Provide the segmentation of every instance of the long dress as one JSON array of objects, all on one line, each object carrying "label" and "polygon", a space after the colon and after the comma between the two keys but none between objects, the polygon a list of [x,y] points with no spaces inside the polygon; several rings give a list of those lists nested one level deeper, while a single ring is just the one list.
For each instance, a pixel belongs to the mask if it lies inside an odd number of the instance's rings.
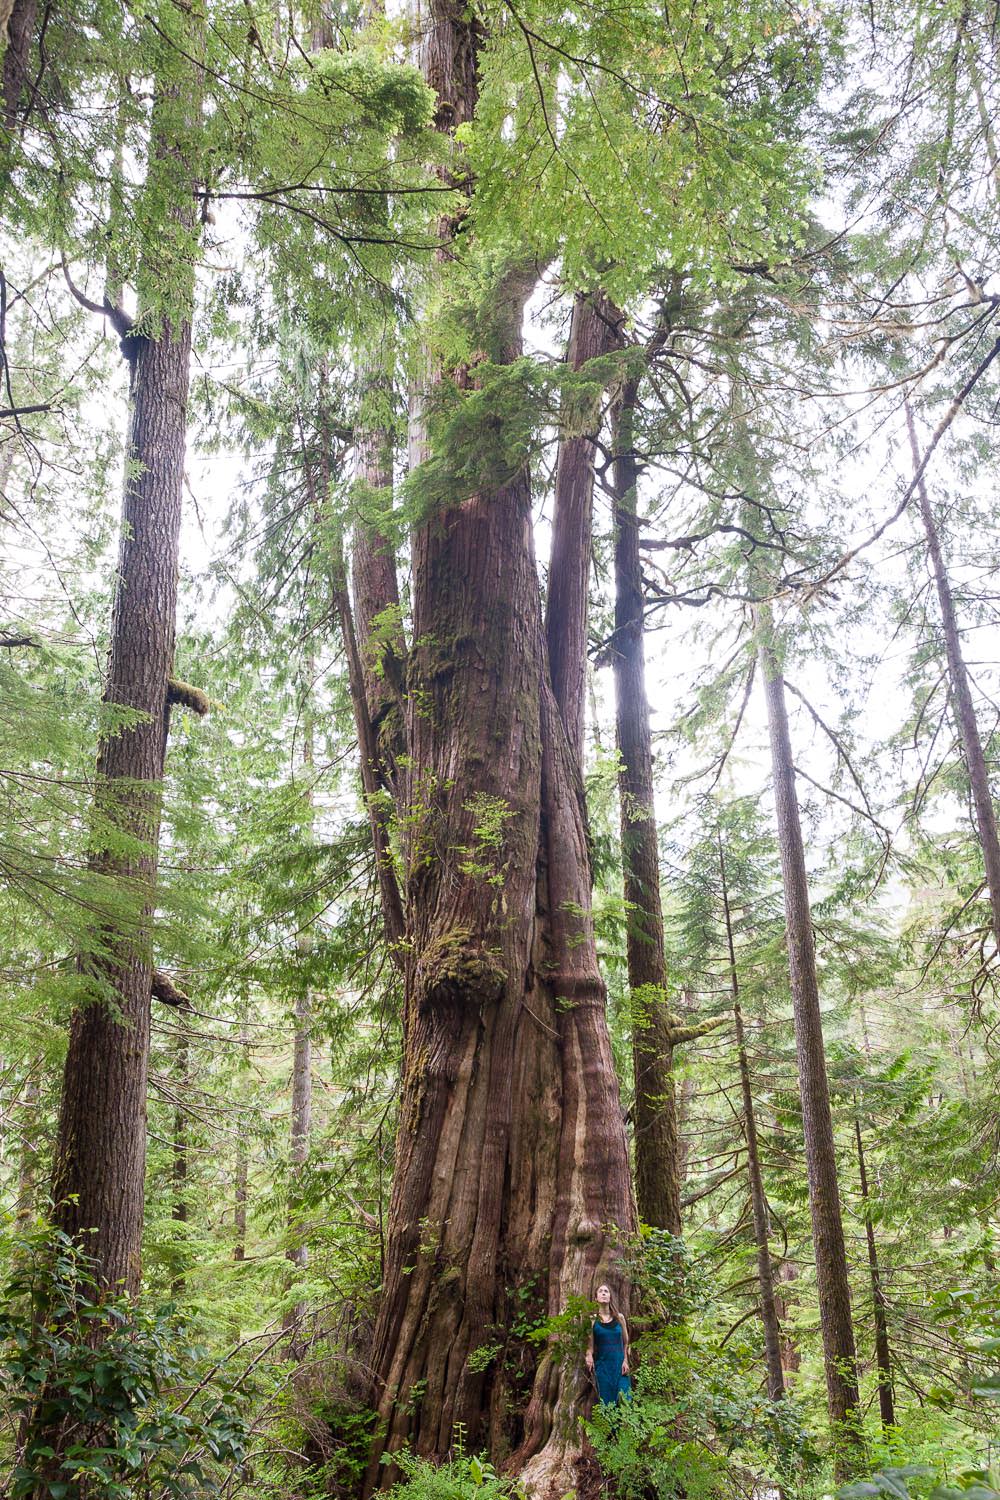
[{"label": "long dress", "polygon": [[608,1323],[597,1318],[593,1326],[594,1373],[600,1402],[615,1405],[619,1399],[631,1400],[631,1384],[629,1376],[621,1373],[625,1356],[623,1330],[617,1318]]}]

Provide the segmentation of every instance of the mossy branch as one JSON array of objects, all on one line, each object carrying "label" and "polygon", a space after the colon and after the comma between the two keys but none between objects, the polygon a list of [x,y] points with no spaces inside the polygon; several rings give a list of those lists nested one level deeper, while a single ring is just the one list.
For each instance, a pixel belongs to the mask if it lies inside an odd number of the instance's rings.
[{"label": "mossy branch", "polygon": [[175,678],[168,679],[167,702],[169,706],[178,705],[186,708],[203,718],[210,710],[211,702],[208,696],[200,689],[191,684]]},{"label": "mossy branch", "polygon": [[191,1009],[190,997],[176,986],[173,980],[161,971],[157,970],[153,972],[151,991],[153,999],[171,1007],[181,1009]]},{"label": "mossy branch", "polygon": [[731,1018],[724,1014],[694,1024],[686,1025],[674,1024],[672,1020],[669,1029],[669,1038],[671,1046],[677,1046],[705,1035],[723,1025]]}]

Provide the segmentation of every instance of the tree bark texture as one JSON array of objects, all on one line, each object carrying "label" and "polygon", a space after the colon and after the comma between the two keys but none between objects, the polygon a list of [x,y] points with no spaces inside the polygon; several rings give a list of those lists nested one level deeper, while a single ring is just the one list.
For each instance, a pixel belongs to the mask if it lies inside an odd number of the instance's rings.
[{"label": "tree bark texture", "polygon": [[31,56],[37,17],[37,0],[0,0],[0,37],[4,44],[2,51],[3,60],[2,77],[4,124],[8,133],[15,130],[23,105],[24,92],[31,79]]},{"label": "tree bark texture", "polygon": [[[583,761],[586,689],[588,619],[595,450],[601,415],[601,400],[591,400],[582,411],[578,400],[570,399],[559,444],[555,483],[552,547],[546,609],[546,634],[553,690],[563,716],[570,745],[580,765]],[[610,352],[617,346],[620,315],[601,293],[578,295],[574,302],[567,358],[570,370],[577,371],[590,360]]]},{"label": "tree bark texture", "polygon": [[[373,1452],[366,1488],[393,1477],[379,1456],[407,1442],[421,1455],[444,1455],[460,1422],[470,1448],[486,1444],[537,1492],[570,1489],[580,1443],[576,1421],[585,1389],[581,1355],[564,1355],[551,1339],[541,1354],[511,1326],[564,1313],[570,1294],[592,1296],[595,1275],[613,1275],[619,1240],[635,1228],[627,1150],[590,915],[590,869],[580,791],[580,767],[552,689],[532,536],[529,478],[525,467],[458,502],[446,497],[412,538],[413,639],[408,669],[406,786],[400,811],[405,835],[405,1009],[402,1096],[380,1306],[371,1358],[382,1430]],[[476,28],[455,0],[433,0],[425,17],[423,72],[438,94],[437,125],[444,132],[472,117],[476,94]],[[493,295],[494,360],[519,356],[523,310],[535,271],[511,267],[498,275]]]},{"label": "tree bark texture", "polygon": [[666,970],[657,830],[655,817],[651,729],[644,656],[644,613],[637,502],[638,470],[633,429],[638,380],[627,379],[613,411],[613,480],[615,536],[615,624],[613,648],[624,896],[628,908],[627,963],[631,1001],[635,1091],[634,1122],[637,1201],[641,1220],[679,1236],[681,1223],[676,1106],[672,1062],[675,1039],[666,997]]},{"label": "tree bark texture", "polygon": [[767,610],[761,609],[756,620],[759,657],[765,692],[771,749],[777,827],[784,891],[787,941],[814,1250],[829,1411],[837,1445],[839,1471],[848,1472],[857,1455],[858,1382],[849,1282],[836,1164],[835,1145],[823,1035],[807,877],[783,678],[773,639],[773,625]]},{"label": "tree bark texture", "polygon": [[873,1300],[873,1315],[880,1416],[883,1428],[890,1429],[895,1425],[894,1394],[888,1327],[888,1307],[881,1276],[874,1226],[871,1214],[867,1173],[860,1122],[856,1115],[855,1131],[862,1202],[864,1212],[869,1269]]},{"label": "tree bark texture", "polygon": [[[936,521],[922,477],[917,486],[917,496],[940,607],[950,689],[958,724],[971,791],[989,895],[993,938],[1000,952],[1000,836],[984,750],[972,697],[969,674],[964,658],[951,584]],[[920,454],[912,413],[907,405],[907,425],[915,464],[919,464]]]},{"label": "tree bark texture", "polygon": [[719,849],[721,885],[730,969],[730,976],[743,1110],[752,1214],[757,1255],[760,1313],[763,1335],[768,1394],[773,1401],[785,1396],[784,1374],[781,1350],[781,1334],[776,1303],[768,1224],[769,1216],[761,1168],[756,1119],[746,1045],[724,851],[720,834]]},{"label": "tree bark texture", "polygon": [[[135,901],[132,920],[102,933],[103,953],[86,963],[88,992],[72,1017],[53,1170],[55,1223],[84,1246],[102,1284],[138,1290],[143,1213],[151,988],[153,975],[152,928],[169,708],[167,695],[174,654],[178,557],[190,360],[193,281],[176,298],[187,307],[180,316],[162,318],[151,336],[134,335],[125,341],[132,372],[123,510],[104,704],[136,712],[136,721],[100,739],[97,762],[97,813],[112,833],[91,861]],[[200,109],[200,79],[192,68],[189,97],[181,99],[173,90],[154,101],[149,171],[178,189],[170,211],[179,234],[191,234],[195,199],[174,131],[187,130]]]}]

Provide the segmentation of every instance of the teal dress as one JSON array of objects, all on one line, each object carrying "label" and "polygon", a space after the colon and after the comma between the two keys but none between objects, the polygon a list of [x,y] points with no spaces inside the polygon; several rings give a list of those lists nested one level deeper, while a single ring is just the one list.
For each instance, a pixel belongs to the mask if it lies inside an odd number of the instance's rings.
[{"label": "teal dress", "polygon": [[617,1319],[605,1324],[599,1317],[593,1324],[593,1344],[594,1374],[601,1403],[613,1405],[620,1400],[631,1400],[631,1384],[629,1376],[621,1373],[625,1356],[623,1328]]}]

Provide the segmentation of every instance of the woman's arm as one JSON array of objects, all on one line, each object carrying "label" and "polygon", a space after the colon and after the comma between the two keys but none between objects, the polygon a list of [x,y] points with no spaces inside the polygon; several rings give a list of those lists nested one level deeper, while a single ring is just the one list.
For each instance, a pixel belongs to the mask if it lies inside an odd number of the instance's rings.
[{"label": "woman's arm", "polygon": [[622,1331],[623,1349],[623,1355],[622,1374],[626,1376],[629,1372],[629,1337],[627,1325],[623,1316],[619,1315],[619,1319]]}]

